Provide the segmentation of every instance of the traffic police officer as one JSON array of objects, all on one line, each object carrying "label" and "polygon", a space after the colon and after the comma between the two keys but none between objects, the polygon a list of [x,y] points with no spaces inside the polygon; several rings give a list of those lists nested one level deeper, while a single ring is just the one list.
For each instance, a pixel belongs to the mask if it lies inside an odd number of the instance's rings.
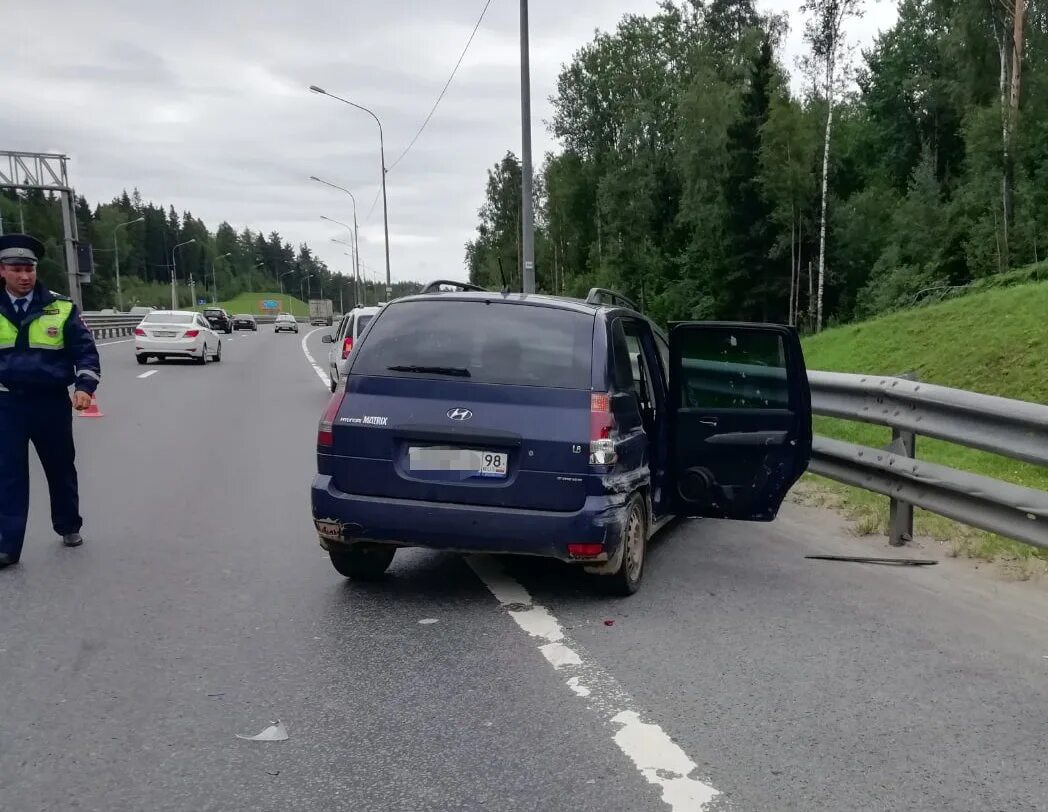
[{"label": "traffic police officer", "polygon": [[73,384],[72,407],[80,412],[88,408],[100,379],[100,360],[92,335],[83,322],[77,307],[68,298],[50,291],[37,280],[37,263],[44,253],[44,245],[29,235],[13,234],[0,237],[0,570],[19,561],[28,517],[29,496],[28,445],[32,441],[44,469],[50,491],[52,524],[66,547],[82,545],[78,491],[69,389]]}]

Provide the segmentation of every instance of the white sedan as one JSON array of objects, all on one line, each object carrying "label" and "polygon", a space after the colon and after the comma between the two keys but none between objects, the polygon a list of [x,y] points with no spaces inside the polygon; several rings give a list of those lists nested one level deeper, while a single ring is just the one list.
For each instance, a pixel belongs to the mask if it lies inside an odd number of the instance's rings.
[{"label": "white sedan", "polygon": [[171,358],[189,358],[202,365],[211,360],[221,362],[222,347],[220,338],[201,314],[188,311],[163,311],[157,310],[148,314],[135,330],[135,353],[138,364],[146,364],[151,357],[160,360]]}]

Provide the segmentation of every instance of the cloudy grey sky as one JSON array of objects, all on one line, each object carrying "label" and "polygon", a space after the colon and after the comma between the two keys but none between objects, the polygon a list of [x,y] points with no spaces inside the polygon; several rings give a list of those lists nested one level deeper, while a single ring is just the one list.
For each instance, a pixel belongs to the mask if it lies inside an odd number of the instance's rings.
[{"label": "cloudy grey sky", "polygon": [[[137,186],[145,198],[190,211],[213,228],[222,220],[265,232],[275,229],[294,244],[306,241],[333,269],[349,271],[349,260],[331,239],[347,235],[319,218],[352,219],[348,197],[307,180],[312,173],[354,190],[359,208],[362,261],[375,273],[384,271],[381,202],[371,210],[380,182],[377,128],[367,115],[306,90],[311,83],[372,108],[383,121],[390,165],[406,147],[447,78],[483,6],[483,0],[184,0],[162,3],[155,0],[38,0],[2,5],[6,57],[0,88],[5,110],[0,149],[65,152],[72,157],[71,177],[79,192],[95,203]],[[509,149],[519,153],[519,57],[517,0],[495,0],[446,98],[415,148],[388,176],[393,279],[463,278],[463,243],[473,235],[488,168]],[[598,29],[611,29],[623,14],[655,12],[658,0],[531,0],[532,70],[536,160],[554,145],[544,129],[559,67]],[[893,20],[896,5],[890,1],[871,6],[864,20],[853,25],[853,37],[863,44]],[[801,50],[799,0],[762,0],[760,7],[790,12],[789,58]]]}]

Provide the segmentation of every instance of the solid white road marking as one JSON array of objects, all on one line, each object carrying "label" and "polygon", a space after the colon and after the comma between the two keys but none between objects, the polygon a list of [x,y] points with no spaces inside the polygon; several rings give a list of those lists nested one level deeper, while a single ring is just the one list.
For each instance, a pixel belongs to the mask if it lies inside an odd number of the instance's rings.
[{"label": "solid white road marking", "polygon": [[96,346],[100,347],[133,342],[135,339],[123,339],[119,340],[100,342],[96,342]]},{"label": "solid white road marking", "polygon": [[328,328],[324,327],[320,327],[309,332],[301,339],[301,348],[307,360],[311,365],[325,387],[330,385],[330,381],[328,376],[317,362],[308,349],[307,342],[312,335]]},{"label": "solid white road marking", "polygon": [[156,374],[160,370],[151,370],[136,376],[140,379],[144,379]]},{"label": "solid white road marking", "polygon": [[587,699],[587,706],[616,728],[612,740],[634,764],[646,781],[661,788],[662,800],[675,812],[702,810],[721,795],[715,788],[692,775],[698,768],[694,761],[657,725],[643,722],[632,700],[616,679],[598,666],[581,658],[555,617],[546,607],[535,603],[525,588],[502,571],[495,559],[485,556],[470,556],[466,561],[522,630],[540,641],[539,650],[557,671],[567,671],[573,675],[565,682],[577,697]]},{"label": "solid white road marking", "polygon": [[[535,603],[529,592],[518,582],[503,572],[495,559],[485,556],[468,556],[467,563],[522,630],[541,642],[538,649],[556,671],[567,671],[572,674],[566,681],[567,686],[607,723],[615,727],[613,741],[634,764],[645,780],[661,789],[662,801],[674,812],[699,812],[721,796],[715,788],[692,775],[699,767],[669,736],[660,726],[643,722],[629,695],[613,676],[596,665],[581,658],[555,616],[544,606]],[[302,351],[324,385],[329,385],[329,379],[310,353],[306,343],[310,336],[326,328],[317,328],[301,339]]]}]

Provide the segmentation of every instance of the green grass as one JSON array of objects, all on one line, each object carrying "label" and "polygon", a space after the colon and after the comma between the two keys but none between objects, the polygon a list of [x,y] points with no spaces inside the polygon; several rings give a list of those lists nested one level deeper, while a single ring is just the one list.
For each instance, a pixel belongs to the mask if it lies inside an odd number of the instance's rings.
[{"label": "green grass", "polygon": [[[933,305],[902,311],[863,323],[828,330],[804,341],[806,361],[810,369],[889,375],[912,372],[925,382],[1040,403],[1048,403],[1048,283],[1038,282],[1005,287],[984,285],[980,291]],[[952,444],[918,437],[917,457],[1036,489],[1048,490],[1048,469]],[[1048,560],[1048,552],[966,527],[918,510],[916,531],[950,542],[954,553],[981,558],[1028,562],[1036,567]],[[808,487],[801,490],[802,498],[831,500],[857,520],[860,531],[883,532],[887,521],[887,499],[874,494],[812,477],[823,497]],[[815,418],[816,433],[873,447],[885,445],[891,439],[887,428],[825,418]]]},{"label": "green grass", "polygon": [[[240,294],[231,300],[219,303],[215,305],[226,310],[231,314],[246,313],[256,315],[264,315],[269,312],[262,309],[261,302],[268,299],[279,302],[283,312],[290,312],[297,317],[309,317],[309,304],[289,295],[271,292],[250,292]],[[210,305],[203,305],[192,308],[199,311]]]}]

